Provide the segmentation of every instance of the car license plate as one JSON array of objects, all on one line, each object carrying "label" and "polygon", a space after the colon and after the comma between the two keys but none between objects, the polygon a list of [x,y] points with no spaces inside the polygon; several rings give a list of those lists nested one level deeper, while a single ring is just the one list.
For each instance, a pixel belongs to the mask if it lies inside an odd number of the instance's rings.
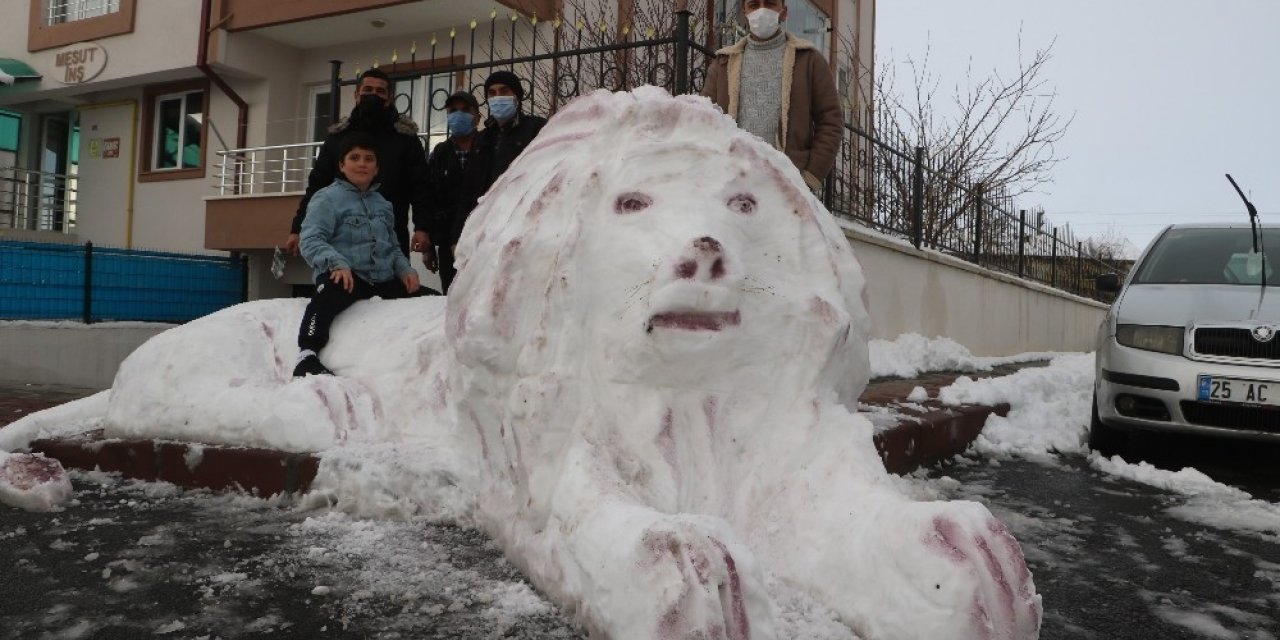
[{"label": "car license plate", "polygon": [[1200,375],[1198,379],[1198,399],[1202,401],[1280,406],[1280,382],[1219,377],[1206,375]]}]

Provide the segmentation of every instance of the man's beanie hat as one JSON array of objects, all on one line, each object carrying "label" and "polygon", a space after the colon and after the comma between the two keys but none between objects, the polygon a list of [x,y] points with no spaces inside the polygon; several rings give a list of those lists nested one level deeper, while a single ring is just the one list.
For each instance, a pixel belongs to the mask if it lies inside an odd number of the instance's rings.
[{"label": "man's beanie hat", "polygon": [[492,73],[485,82],[484,86],[487,94],[490,87],[495,84],[501,84],[505,85],[512,90],[518,100],[523,101],[524,97],[524,88],[518,76],[509,70],[500,70]]},{"label": "man's beanie hat", "polygon": [[479,111],[479,104],[477,98],[469,91],[461,90],[450,95],[445,104],[446,108],[449,105],[460,101],[465,102],[470,110],[475,111]]}]

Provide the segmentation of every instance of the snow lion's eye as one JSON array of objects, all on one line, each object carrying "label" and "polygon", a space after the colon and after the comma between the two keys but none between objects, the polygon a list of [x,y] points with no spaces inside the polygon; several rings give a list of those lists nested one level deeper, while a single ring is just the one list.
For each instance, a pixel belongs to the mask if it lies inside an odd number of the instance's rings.
[{"label": "snow lion's eye", "polygon": [[641,211],[649,207],[652,203],[652,198],[645,194],[637,192],[630,192],[619,195],[615,201],[615,212],[619,214],[629,214]]},{"label": "snow lion's eye", "polygon": [[746,214],[750,214],[755,211],[757,204],[756,200],[752,195],[743,193],[736,195],[730,198],[726,204],[729,209],[737,213]]}]

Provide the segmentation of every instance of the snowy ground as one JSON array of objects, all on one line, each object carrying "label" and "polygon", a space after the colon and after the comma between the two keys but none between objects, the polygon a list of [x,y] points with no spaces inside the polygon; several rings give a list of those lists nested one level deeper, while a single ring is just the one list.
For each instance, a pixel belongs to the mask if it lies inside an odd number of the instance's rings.
[{"label": "snowy ground", "polygon": [[[15,524],[16,511],[0,521],[0,544],[28,557],[13,564],[22,584],[39,585],[50,554],[82,578],[51,593],[32,588],[33,602],[7,609],[4,637],[23,638],[50,632],[69,638],[150,635],[173,638],[300,637],[499,637],[581,637],[566,617],[533,591],[493,545],[474,532],[419,519],[366,520],[335,512],[308,510],[285,501],[181,491],[167,485],[123,481],[104,474],[76,474],[78,496],[61,515],[23,514],[32,524]],[[1159,535],[1168,557],[1140,561],[1156,573],[1165,562],[1195,570],[1210,545],[1245,563],[1246,576],[1271,588],[1232,603],[1233,592],[1216,599],[1182,590],[1138,588],[1132,604],[1193,638],[1270,638],[1277,621],[1248,608],[1280,607],[1280,562],[1265,552],[1280,550],[1280,506],[1190,468],[1171,471],[1090,455],[1084,445],[1092,380],[1092,355],[1050,354],[1051,364],[981,381],[962,378],[938,395],[945,402],[1008,402],[1012,408],[1007,418],[992,417],[967,459],[951,469],[960,482],[935,469],[895,481],[918,497],[981,500],[1015,531],[1047,592],[1045,637],[1090,637],[1068,632],[1074,624],[1051,598],[1051,583],[1093,583],[1118,591],[1112,579],[1095,580],[1097,550],[1081,549],[1083,530],[1102,528],[1131,559],[1138,553],[1135,529],[1167,517],[1184,523],[1182,530]],[[1044,505],[1027,498],[1006,499],[1013,491],[1001,469],[1029,462],[1043,475],[1099,477],[1119,494],[1157,496],[1154,511],[1116,514],[1116,522],[1082,516],[1070,504]],[[894,342],[872,341],[872,369],[878,373],[945,369],[978,372],[1011,360],[978,359],[941,341],[905,336]],[[832,620],[832,614],[799,596],[780,599],[780,625],[786,637],[809,640],[854,637]],[[144,533],[112,546],[113,529],[128,531],[131,522],[172,512]],[[114,615],[85,615],[87,601],[102,601]],[[108,495],[112,502],[89,507]]]}]

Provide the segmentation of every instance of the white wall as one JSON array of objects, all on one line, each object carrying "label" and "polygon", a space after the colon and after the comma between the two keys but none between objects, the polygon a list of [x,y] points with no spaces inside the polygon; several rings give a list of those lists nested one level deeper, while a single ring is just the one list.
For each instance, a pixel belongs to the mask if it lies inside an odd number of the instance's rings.
[{"label": "white wall", "polygon": [[886,237],[848,223],[845,231],[866,274],[869,310],[873,323],[872,338],[891,339],[904,333],[916,333],[928,337],[948,337],[967,347],[974,355],[994,356],[1036,351],[1092,351],[1096,329],[1107,311],[1107,305],[1041,285],[990,271],[937,252],[917,250],[904,240]]},{"label": "white wall", "polygon": [[53,384],[102,389],[110,388],[120,363],[141,344],[173,325],[132,323],[122,326],[109,324],[88,326],[74,323],[40,323],[0,322],[0,380],[36,384]]}]

